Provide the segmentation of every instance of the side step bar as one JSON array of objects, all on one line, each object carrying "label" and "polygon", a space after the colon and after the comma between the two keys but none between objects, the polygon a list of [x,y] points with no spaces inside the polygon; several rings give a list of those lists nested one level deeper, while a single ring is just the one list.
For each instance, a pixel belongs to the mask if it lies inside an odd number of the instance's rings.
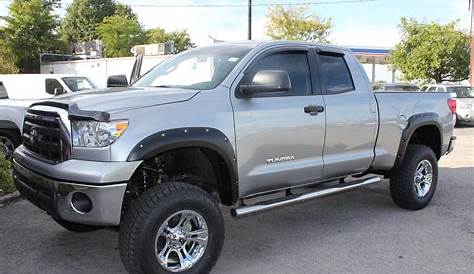
[{"label": "side step bar", "polygon": [[301,203],[311,199],[322,197],[338,193],[364,186],[382,181],[380,177],[372,177],[347,183],[337,186],[320,190],[314,192],[302,194],[295,194],[291,195],[281,198],[277,198],[270,200],[259,202],[253,205],[247,205],[236,208],[231,209],[231,215],[236,218],[244,217],[249,215],[256,214],[260,212],[272,209],[286,206],[291,205],[297,203]]}]

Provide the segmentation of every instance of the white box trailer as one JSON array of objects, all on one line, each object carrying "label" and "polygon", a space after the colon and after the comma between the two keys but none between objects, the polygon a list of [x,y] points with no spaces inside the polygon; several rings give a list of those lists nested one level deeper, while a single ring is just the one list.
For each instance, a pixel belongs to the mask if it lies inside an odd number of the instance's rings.
[{"label": "white box trailer", "polygon": [[[92,80],[98,87],[103,88],[107,86],[107,78],[112,75],[125,74],[129,80],[135,60],[135,57],[122,57],[120,58],[113,58],[91,59],[84,60],[64,61],[53,62],[42,64],[40,70],[42,74],[75,74],[85,76]],[[160,55],[156,56],[144,56],[141,72],[143,74],[158,64],[173,55]]]}]

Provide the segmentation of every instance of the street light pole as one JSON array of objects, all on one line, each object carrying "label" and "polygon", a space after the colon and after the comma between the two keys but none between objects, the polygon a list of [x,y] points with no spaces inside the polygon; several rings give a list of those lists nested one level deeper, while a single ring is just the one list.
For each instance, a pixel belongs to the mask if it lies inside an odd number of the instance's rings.
[{"label": "street light pole", "polygon": [[248,40],[251,40],[252,38],[252,0],[248,0]]}]

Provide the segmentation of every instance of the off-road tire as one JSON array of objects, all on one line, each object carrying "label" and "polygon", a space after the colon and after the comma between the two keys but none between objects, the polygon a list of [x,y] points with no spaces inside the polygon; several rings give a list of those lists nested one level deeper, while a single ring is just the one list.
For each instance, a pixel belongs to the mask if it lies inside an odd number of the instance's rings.
[{"label": "off-road tire", "polygon": [[207,224],[209,232],[207,247],[200,260],[189,269],[178,273],[192,274],[209,273],[214,266],[221,252],[224,240],[224,220],[220,209],[215,199],[205,191],[193,185],[179,182],[168,182],[151,188],[143,193],[143,195],[133,202],[123,218],[120,228],[119,239],[120,256],[128,272],[134,274],[144,273],[149,274],[158,274],[171,273],[161,266],[155,255],[155,238],[159,228],[168,217],[181,210],[193,210],[202,215]]},{"label": "off-road tire", "polygon": [[[0,129],[0,136],[4,137],[8,139],[13,143],[15,149],[17,147],[21,144],[21,137],[18,131],[17,130],[9,129]],[[2,151],[0,148],[0,152]]]},{"label": "off-road tire", "polygon": [[[427,206],[431,200],[435,192],[438,178],[438,168],[436,156],[432,149],[426,146],[414,144],[408,146],[406,152],[403,162],[399,168],[392,174],[390,182],[390,191],[393,201],[399,206],[406,209],[415,210],[420,210]],[[433,171],[432,183],[428,192],[424,197],[418,197],[416,193],[414,177],[415,177],[417,165],[424,160],[428,160],[431,164]]]}]

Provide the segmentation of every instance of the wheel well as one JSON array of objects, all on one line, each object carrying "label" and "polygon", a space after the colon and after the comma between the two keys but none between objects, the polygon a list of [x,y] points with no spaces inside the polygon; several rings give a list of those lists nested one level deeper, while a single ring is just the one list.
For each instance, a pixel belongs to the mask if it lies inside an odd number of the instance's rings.
[{"label": "wheel well", "polygon": [[7,132],[11,134],[14,134],[12,135],[18,139],[14,140],[14,141],[22,143],[21,142],[21,131],[16,127],[12,127],[10,128],[0,128],[0,135],[2,135],[1,132]]},{"label": "wheel well", "polygon": [[429,147],[433,150],[439,160],[441,156],[441,135],[439,130],[437,126],[433,125],[425,125],[417,128],[411,136],[408,144],[416,144],[425,145]]},{"label": "wheel well", "polygon": [[190,147],[188,148],[179,148],[170,150],[149,158],[145,160],[137,169],[131,179],[128,186],[125,201],[136,198],[149,188],[157,184],[168,182],[182,182],[195,185],[205,190],[226,206],[234,204],[234,196],[230,171],[221,155],[211,149],[200,147]]}]

